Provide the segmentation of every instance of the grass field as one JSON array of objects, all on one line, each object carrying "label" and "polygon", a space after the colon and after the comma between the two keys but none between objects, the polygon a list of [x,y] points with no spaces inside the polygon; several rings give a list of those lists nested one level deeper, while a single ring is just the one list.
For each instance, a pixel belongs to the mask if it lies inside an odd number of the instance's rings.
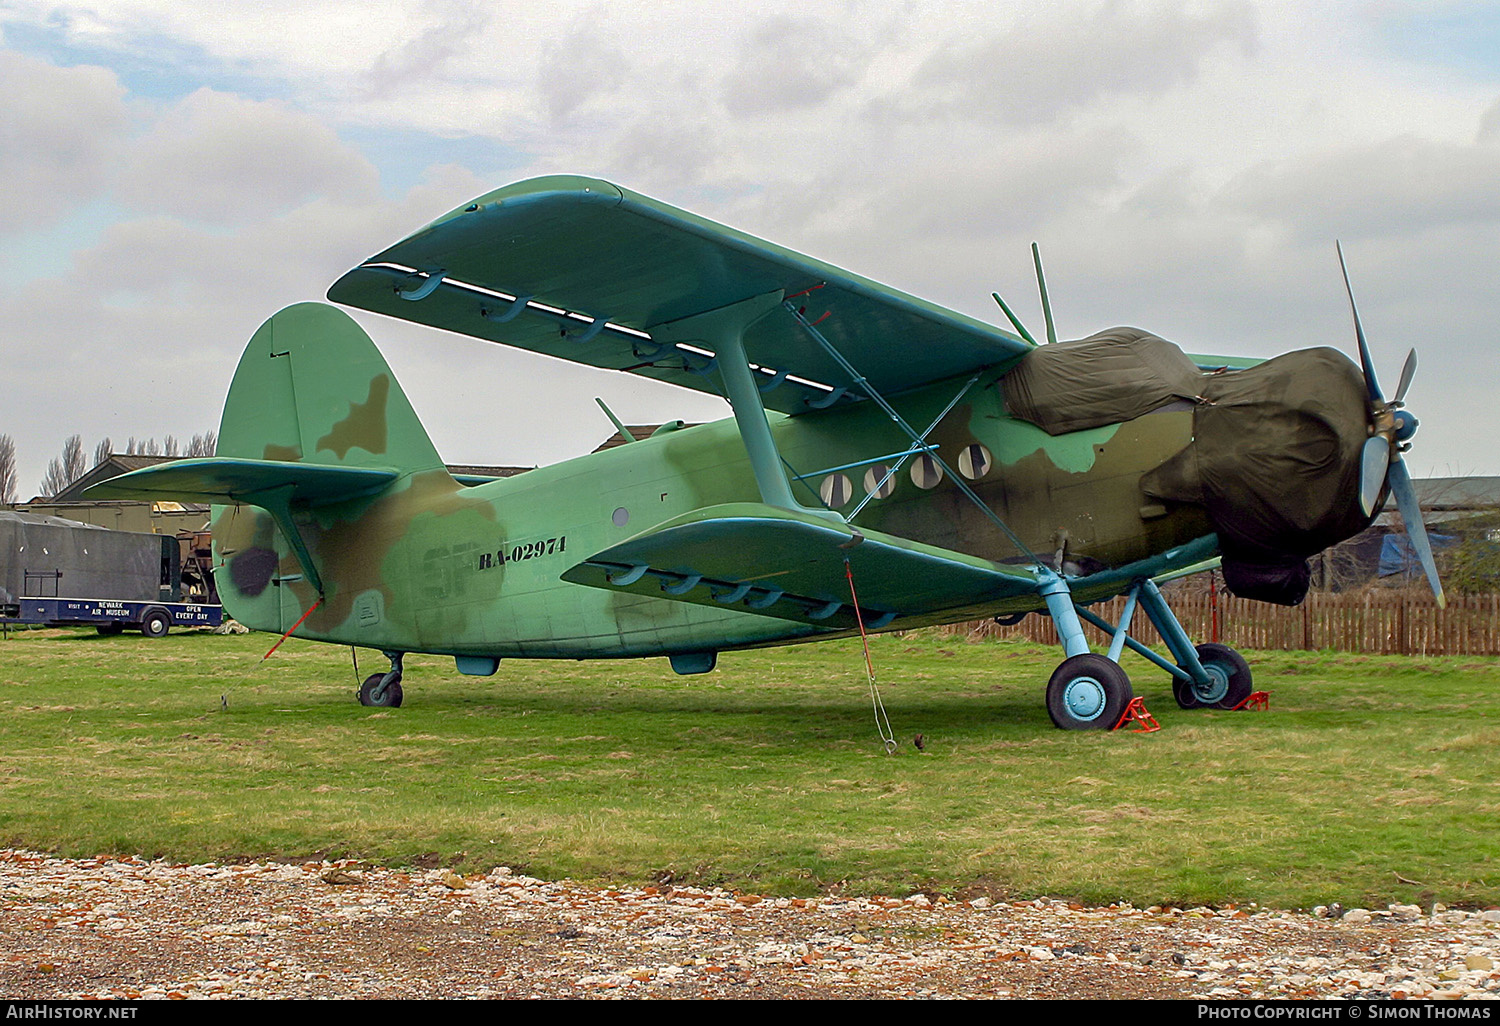
[{"label": "grass field", "polygon": [[[539,876],[633,883],[666,878],[766,893],[934,891],[1135,902],[1383,905],[1392,901],[1500,905],[1500,660],[1368,657],[1323,653],[1251,653],[1257,687],[1271,691],[1270,712],[1179,711],[1162,672],[1132,655],[1124,664],[1164,729],[1154,734],[1063,733],[1052,728],[1040,698],[1058,653],[1024,643],[964,641],[931,633],[876,638],[873,657],[901,749],[888,757],[877,738],[857,641],[723,655],[714,674],[679,679],[664,662],[505,662],[495,678],[460,678],[449,659],[408,657],[405,708],[379,711],[357,706],[348,650],[293,640],[258,666],[273,637],[175,634],[159,641],[59,630],[24,632],[0,643],[0,843],[73,855],[115,853],[199,860],[327,854],[395,864],[441,862],[477,869],[504,863]],[[384,668],[365,653],[362,673]]]}]

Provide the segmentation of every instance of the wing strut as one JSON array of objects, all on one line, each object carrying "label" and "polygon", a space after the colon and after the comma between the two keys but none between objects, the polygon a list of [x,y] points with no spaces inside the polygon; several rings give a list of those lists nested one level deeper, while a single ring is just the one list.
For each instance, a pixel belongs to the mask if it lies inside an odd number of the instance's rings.
[{"label": "wing strut", "polygon": [[763,501],[775,507],[843,518],[833,511],[810,509],[801,506],[794,498],[769,426],[761,399],[759,383],[754,379],[743,343],[744,331],[783,301],[783,289],[758,296],[676,321],[651,326],[652,341],[701,342],[712,348],[743,443],[749,455],[753,473]]},{"label": "wing strut", "polygon": [[928,452],[960,490],[1006,535],[1015,547],[1042,571],[1047,567],[1041,560],[973,490],[961,476],[955,473],[935,450],[925,444],[923,439],[879,392],[828,340],[791,302],[782,304],[796,320],[861,389],[905,432],[915,445]]}]

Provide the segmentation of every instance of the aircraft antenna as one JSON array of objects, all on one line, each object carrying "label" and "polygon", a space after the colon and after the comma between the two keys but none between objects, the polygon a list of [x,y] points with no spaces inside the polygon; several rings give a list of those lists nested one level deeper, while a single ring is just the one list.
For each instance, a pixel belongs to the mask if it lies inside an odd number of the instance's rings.
[{"label": "aircraft antenna", "polygon": [[1057,340],[1053,316],[1046,286],[1038,244],[1034,241],[1031,246],[1035,266],[1041,302],[1046,323],[1047,340],[1051,344],[1056,344]]},{"label": "aircraft antenna", "polygon": [[600,397],[595,397],[595,401],[601,409],[618,430],[625,443],[630,443],[638,440],[613,413]]},{"label": "aircraft antenna", "polygon": [[992,292],[992,297],[1003,311],[1021,337],[1034,346],[1038,344],[1034,338],[997,292]]}]

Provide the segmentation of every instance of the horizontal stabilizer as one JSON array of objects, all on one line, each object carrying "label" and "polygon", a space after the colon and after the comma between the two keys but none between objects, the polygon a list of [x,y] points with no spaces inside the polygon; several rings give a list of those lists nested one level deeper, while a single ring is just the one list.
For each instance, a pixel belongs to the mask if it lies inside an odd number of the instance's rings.
[{"label": "horizontal stabilizer", "polygon": [[176,501],[265,506],[268,500],[280,505],[295,503],[315,505],[352,499],[378,491],[398,478],[398,471],[389,469],[211,457],[185,459],[127,473],[92,486],[84,494],[90,499],[168,499]]},{"label": "horizontal stabilizer", "polygon": [[845,562],[851,573],[866,627],[878,629],[897,619],[1036,591],[1036,576],[1030,571],[872,531],[854,529],[813,515],[755,503],[735,503],[704,508],[666,522],[588,558],[563,574],[563,580],[600,588],[744,611],[841,630],[857,627]]}]

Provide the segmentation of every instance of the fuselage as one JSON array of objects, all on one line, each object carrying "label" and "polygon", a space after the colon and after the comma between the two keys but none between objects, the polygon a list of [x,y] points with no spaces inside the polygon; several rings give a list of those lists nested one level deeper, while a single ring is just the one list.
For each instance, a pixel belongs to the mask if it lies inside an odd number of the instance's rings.
[{"label": "fuselage", "polygon": [[[463,655],[575,658],[643,655],[773,644],[829,635],[829,629],[741,611],[606,591],[561,581],[559,575],[588,556],[673,517],[715,504],[760,500],[748,458],[733,419],[676,430],[511,477],[465,487],[440,470],[412,473],[378,496],[298,513],[299,528],[325,582],[324,600],[297,631],[299,636],[366,647]],[[962,397],[927,436],[950,472],[908,453],[912,440],[871,402],[789,417],[770,413],[771,429],[800,503],[849,515],[864,501],[852,524],[1000,562],[1044,561],[1081,574],[1136,563],[1212,533],[1201,508],[1153,504],[1140,493],[1140,476],[1191,443],[1192,410],[1166,409],[1119,424],[1054,437],[1005,413],[996,373],[935,384],[902,396],[896,405],[908,423],[927,426],[962,392]],[[220,593],[233,616],[260,630],[287,631],[318,597],[268,516],[251,506],[217,508],[214,527]],[[1030,551],[1020,551],[986,513],[965,497],[950,475],[958,473]],[[1015,598],[992,607],[963,604],[921,622],[967,619],[1017,607]],[[899,618],[888,629],[919,625]]]}]

